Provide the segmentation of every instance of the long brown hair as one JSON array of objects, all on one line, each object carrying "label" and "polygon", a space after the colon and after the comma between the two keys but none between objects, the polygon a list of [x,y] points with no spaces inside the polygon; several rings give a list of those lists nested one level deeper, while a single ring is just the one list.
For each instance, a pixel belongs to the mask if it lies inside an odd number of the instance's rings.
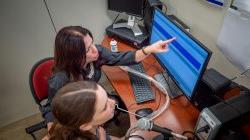
[{"label": "long brown hair", "polygon": [[94,115],[95,111],[96,96],[97,84],[93,82],[89,81],[80,81],[78,82],[73,82],[68,84],[59,90],[57,94],[55,96],[52,102],[52,112],[56,120],[56,122],[52,127],[49,132],[50,136],[50,140],[69,140],[80,139],[78,140],[87,139],[96,139],[94,135],[88,131],[83,132],[83,131],[78,128],[83,124],[85,124],[91,121]]},{"label": "long brown hair", "polygon": [[87,29],[80,26],[68,26],[63,28],[57,33],[55,41],[54,52],[55,65],[54,70],[57,71],[64,71],[66,72],[68,76],[73,76],[74,81],[75,81],[79,80],[81,72],[81,66],[83,62],[83,65],[86,61],[86,51],[85,47],[84,38],[87,35],[91,35],[89,36],[93,39],[91,32]]}]

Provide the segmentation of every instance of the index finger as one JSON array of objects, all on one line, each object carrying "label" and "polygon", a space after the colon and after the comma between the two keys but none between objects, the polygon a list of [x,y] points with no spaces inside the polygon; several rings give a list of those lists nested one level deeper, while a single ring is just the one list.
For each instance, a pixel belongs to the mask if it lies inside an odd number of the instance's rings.
[{"label": "index finger", "polygon": [[176,37],[174,37],[165,41],[164,42],[165,44],[169,44],[170,43],[176,39]]}]

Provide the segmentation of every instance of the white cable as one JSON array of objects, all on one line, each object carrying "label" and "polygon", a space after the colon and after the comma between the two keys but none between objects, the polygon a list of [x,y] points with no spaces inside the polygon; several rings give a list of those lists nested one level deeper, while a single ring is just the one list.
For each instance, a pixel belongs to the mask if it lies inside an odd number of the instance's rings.
[{"label": "white cable", "polygon": [[121,111],[131,114],[137,116],[141,118],[142,118],[144,117],[137,114],[126,110],[119,107],[118,104],[115,104],[116,108]]},{"label": "white cable", "polygon": [[247,77],[249,76],[246,74],[250,69],[250,66],[248,66],[243,72],[236,74],[237,75],[229,80],[233,81],[238,78],[242,78]]},{"label": "white cable", "polygon": [[[145,74],[139,72],[129,67],[125,66],[120,66],[121,69],[128,72],[132,73],[138,76],[148,80],[154,84],[157,88],[163,92],[161,93],[164,93],[166,97],[166,101],[162,106],[152,113],[145,117],[148,118],[146,119],[152,120],[156,118],[157,117],[168,108],[170,103],[170,99],[166,89],[165,90],[164,86],[153,78]],[[136,129],[137,128],[136,124],[135,126],[131,126],[127,132],[125,137],[128,137],[130,135],[131,131]]]}]

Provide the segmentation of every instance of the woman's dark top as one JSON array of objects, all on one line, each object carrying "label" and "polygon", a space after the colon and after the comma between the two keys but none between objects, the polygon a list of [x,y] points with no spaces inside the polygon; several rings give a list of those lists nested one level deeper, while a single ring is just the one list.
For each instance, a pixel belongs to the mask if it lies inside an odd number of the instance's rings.
[{"label": "woman's dark top", "polygon": [[[98,82],[101,76],[101,69],[102,65],[115,66],[119,65],[121,66],[137,64],[135,60],[135,51],[125,52],[112,52],[106,48],[100,45],[96,45],[98,52],[99,50],[99,55],[98,60],[94,61],[93,63],[94,73],[92,77],[90,78],[86,78],[89,80]],[[55,121],[53,115],[51,111],[51,103],[53,98],[58,90],[62,87],[69,82],[69,78],[66,72],[64,71],[60,71],[53,74],[53,75],[48,81],[48,86],[49,84],[48,91],[48,100],[46,106],[42,111],[43,116],[45,119],[46,123]],[[89,74],[91,70],[90,69],[91,66],[89,65],[86,70],[82,71],[83,76]]]}]

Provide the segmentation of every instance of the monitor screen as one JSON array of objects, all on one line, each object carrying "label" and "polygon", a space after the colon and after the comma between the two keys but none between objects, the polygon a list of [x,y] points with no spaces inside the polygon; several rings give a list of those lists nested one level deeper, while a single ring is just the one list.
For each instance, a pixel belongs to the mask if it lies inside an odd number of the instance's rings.
[{"label": "monitor screen", "polygon": [[224,4],[224,0],[205,0],[208,2],[217,6],[223,6]]},{"label": "monitor screen", "polygon": [[124,12],[130,15],[141,17],[143,16],[143,10],[144,0],[108,0],[108,9],[113,11],[120,12]]},{"label": "monitor screen", "polygon": [[178,25],[173,22],[164,14],[159,10],[155,9],[152,21],[152,26],[151,30],[150,43],[151,44],[159,40],[164,40],[169,39],[176,36],[176,40],[172,42],[169,46],[169,51],[165,53],[161,53],[155,54],[155,56],[164,69],[167,71],[170,76],[175,82],[177,86],[181,89],[183,94],[191,100],[196,89],[196,87],[202,76],[209,60],[211,55],[211,51],[209,50],[197,40],[187,32]]}]

